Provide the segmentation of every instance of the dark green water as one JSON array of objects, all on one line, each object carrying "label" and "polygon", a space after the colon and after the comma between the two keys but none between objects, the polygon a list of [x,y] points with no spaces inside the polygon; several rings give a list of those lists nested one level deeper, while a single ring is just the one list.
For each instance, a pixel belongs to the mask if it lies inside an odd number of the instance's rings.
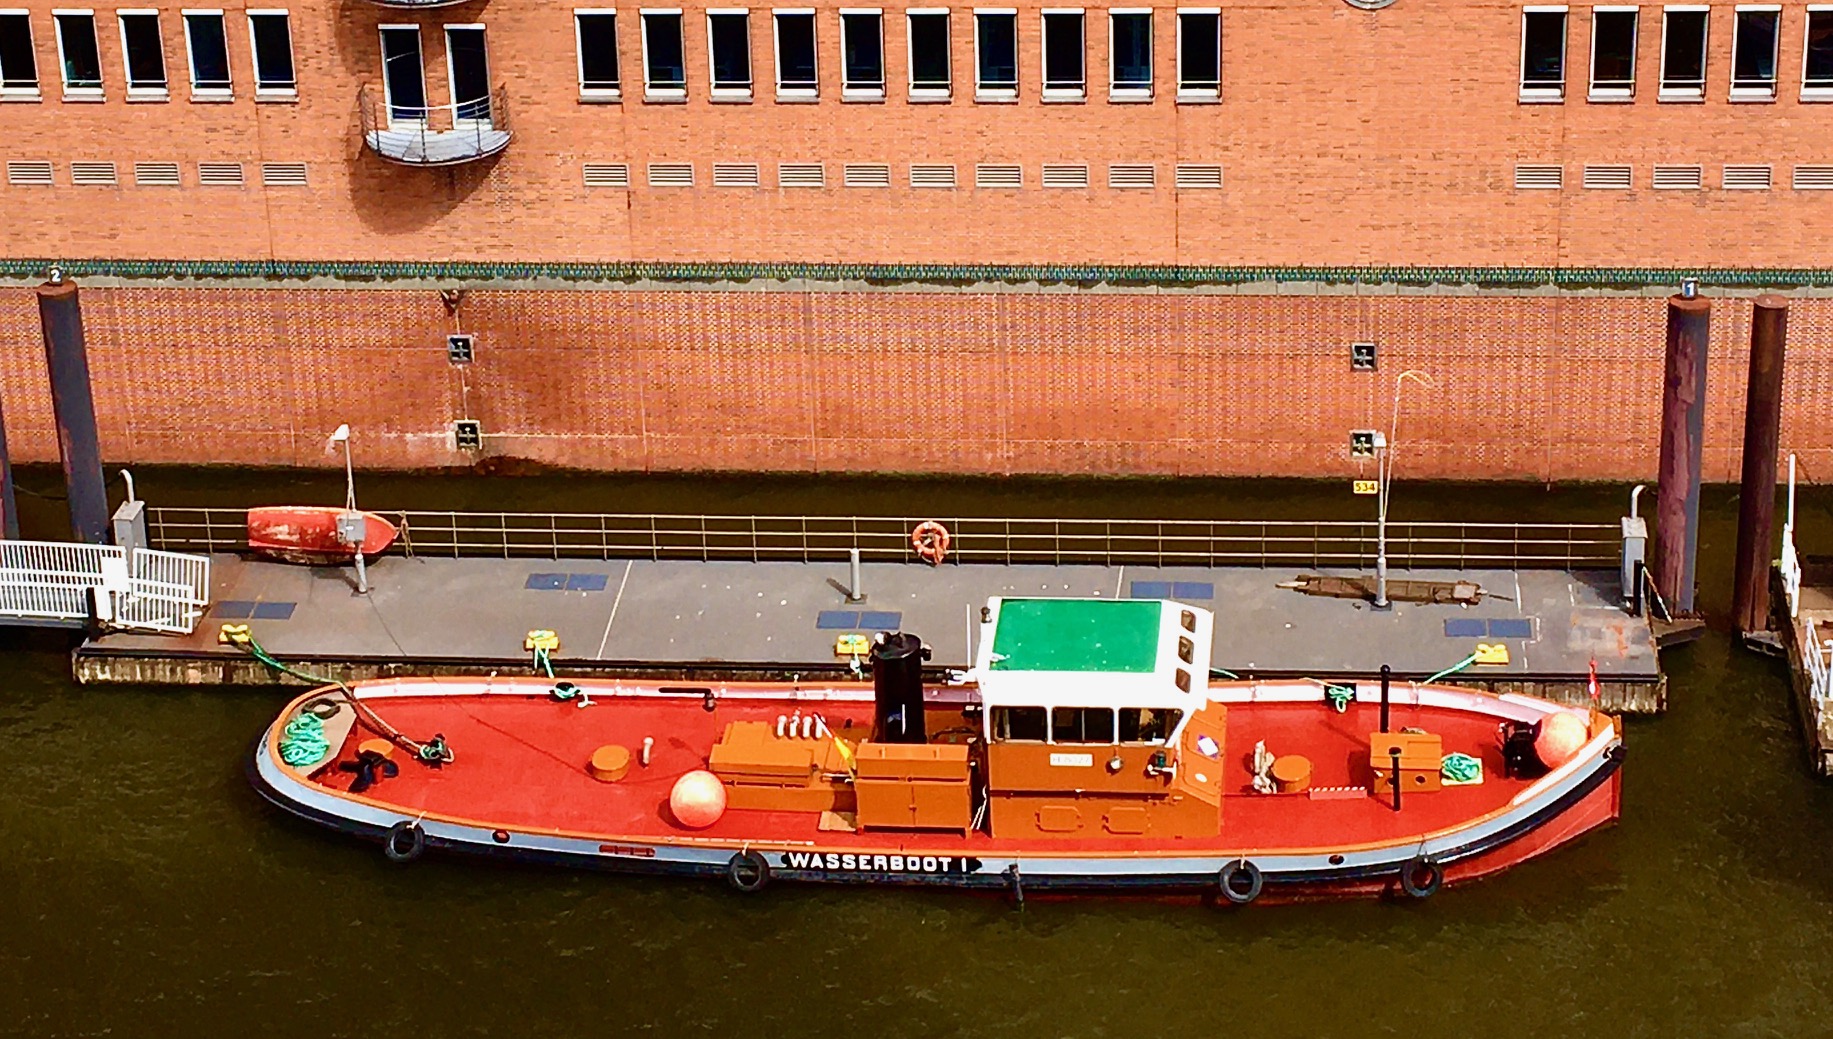
[{"label": "dark green water", "polygon": [[[1833,978],[1824,959],[1833,937],[1833,790],[1807,774],[1781,665],[1740,652],[1720,632],[1669,655],[1672,713],[1630,725],[1622,824],[1509,874],[1414,904],[1334,904],[1225,911],[1154,902],[1031,903],[1022,913],[994,900],[888,890],[776,888],[745,898],[718,885],[489,866],[434,858],[392,867],[377,850],[277,816],[254,796],[240,772],[245,751],[282,700],[275,690],[75,688],[57,639],[0,635],[0,774],[8,778],[0,810],[0,1036],[618,1036],[630,1034],[744,1036],[1799,1036],[1828,1034]],[[746,480],[448,479],[365,477],[369,504],[644,510],[1053,512],[1090,515],[1355,515],[1367,507],[1330,486],[991,481],[866,483]],[[1395,506],[1414,515],[1612,519],[1618,489],[1402,488]],[[142,474],[141,494],[167,504],[341,495],[337,482],[261,474]],[[1707,609],[1726,611],[1735,503],[1722,491],[1708,494],[1701,569]],[[1804,511],[1804,542],[1833,546],[1833,519],[1820,502]],[[27,495],[28,526],[54,523],[57,503]]]}]

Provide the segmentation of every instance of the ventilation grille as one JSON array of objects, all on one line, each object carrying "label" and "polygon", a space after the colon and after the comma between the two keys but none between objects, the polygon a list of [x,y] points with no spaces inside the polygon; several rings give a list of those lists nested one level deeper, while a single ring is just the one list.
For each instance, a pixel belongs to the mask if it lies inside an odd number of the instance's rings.
[{"label": "ventilation grille", "polygon": [[134,177],[136,185],[145,186],[181,186],[180,166],[174,162],[135,162],[134,167]]},{"label": "ventilation grille", "polygon": [[1772,167],[1765,165],[1726,165],[1723,170],[1722,187],[1727,190],[1769,190],[1772,186]]},{"label": "ventilation grille", "polygon": [[1514,176],[1514,188],[1526,190],[1556,190],[1563,188],[1563,167],[1556,165],[1516,165]]},{"label": "ventilation grille", "polygon": [[976,165],[976,188],[1020,188],[1022,184],[1022,167],[1018,165],[988,164]]},{"label": "ventilation grille", "polygon": [[884,164],[846,164],[843,175],[845,186],[852,188],[890,188],[891,175],[889,166]]},{"label": "ventilation grille", "polygon": [[1086,165],[1062,164],[1047,164],[1042,167],[1041,182],[1043,187],[1057,189],[1085,189],[1090,185],[1089,170]]},{"label": "ventilation grille", "polygon": [[245,182],[243,165],[239,163],[209,162],[199,162],[198,167],[198,183],[203,186],[228,186],[241,187]]},{"label": "ventilation grille", "polygon": [[48,161],[8,161],[6,165],[7,179],[10,184],[26,186],[52,186],[54,182],[53,164]]},{"label": "ventilation grille", "polygon": [[692,187],[694,183],[694,169],[692,163],[649,163],[647,169],[647,179],[650,187]]},{"label": "ventilation grille", "polygon": [[1657,165],[1653,167],[1652,187],[1659,190],[1700,190],[1703,186],[1703,168],[1695,165]]},{"label": "ventilation grille", "polygon": [[602,188],[625,189],[629,188],[629,168],[627,164],[601,163],[584,163],[583,168],[583,184],[589,188]]},{"label": "ventilation grille", "polygon": [[1583,187],[1589,189],[1630,189],[1632,182],[1632,168],[1627,165],[1586,165],[1583,171]]},{"label": "ventilation grille", "polygon": [[713,184],[717,187],[729,187],[752,188],[758,187],[760,183],[759,168],[756,164],[716,163],[713,166]]},{"label": "ventilation grille", "polygon": [[912,164],[909,171],[911,188],[952,189],[957,186],[956,166],[952,165],[932,164]]},{"label": "ventilation grille", "polygon": [[116,164],[112,162],[71,162],[72,183],[76,185],[93,186],[112,186],[118,183]]},{"label": "ventilation grille", "polygon": [[820,163],[779,163],[778,174],[779,186],[783,188],[825,188],[825,166]]},{"label": "ventilation grille", "polygon": [[1794,167],[1792,185],[1795,190],[1833,190],[1833,166],[1823,165],[1804,165]]},{"label": "ventilation grille", "polygon": [[1156,167],[1149,164],[1113,164],[1108,167],[1108,186],[1113,189],[1150,189],[1156,187]]},{"label": "ventilation grille", "polygon": [[1212,190],[1221,189],[1223,185],[1223,174],[1221,165],[1209,164],[1181,164],[1176,167],[1175,175],[1176,187],[1180,190]]},{"label": "ventilation grille", "polygon": [[276,187],[306,187],[308,183],[307,167],[305,163],[263,163],[262,168],[262,181],[265,186]]}]

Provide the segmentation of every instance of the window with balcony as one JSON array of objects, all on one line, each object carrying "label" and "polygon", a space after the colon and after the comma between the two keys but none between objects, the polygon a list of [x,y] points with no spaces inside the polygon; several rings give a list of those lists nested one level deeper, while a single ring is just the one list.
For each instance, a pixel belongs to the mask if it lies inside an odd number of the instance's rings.
[{"label": "window with balcony", "polygon": [[685,99],[686,85],[681,13],[679,9],[642,9],[641,15],[645,79],[645,97],[649,100],[672,101]]},{"label": "window with balcony", "polygon": [[1735,13],[1733,41],[1733,65],[1730,97],[1734,101],[1767,101],[1775,98],[1780,8],[1772,6],[1739,6]]},{"label": "window with balcony", "polygon": [[1151,12],[1147,9],[1110,11],[1110,100],[1131,101],[1150,100],[1153,91],[1152,30]]},{"label": "window with balcony", "polygon": [[0,11],[0,95],[37,97],[40,93],[35,53],[32,39],[29,15],[23,11]]},{"label": "window with balcony", "polygon": [[1593,7],[1593,17],[1589,99],[1593,101],[1625,101],[1633,99],[1635,82],[1635,60],[1638,14],[1637,8]]},{"label": "window with balcony", "polygon": [[232,95],[232,78],[227,47],[224,15],[222,11],[190,10],[183,13],[190,78],[191,95],[194,100],[227,99]]},{"label": "window with balcony", "polygon": [[1079,100],[1086,96],[1084,13],[1081,9],[1045,9],[1042,13],[1043,46],[1042,51],[1043,79],[1043,95],[1046,100]]},{"label": "window with balcony", "polygon": [[1192,8],[1178,10],[1178,99],[1185,101],[1212,101],[1220,98],[1221,17],[1219,8],[1199,9]]},{"label": "window with balcony", "polygon": [[949,16],[947,9],[912,9],[907,13],[910,92],[911,100],[947,100],[951,90],[951,74]]},{"label": "window with balcony", "polygon": [[1669,7],[1664,10],[1663,39],[1659,101],[1694,101],[1703,99],[1705,88],[1706,54],[1709,8],[1702,6]]},{"label": "window with balcony", "polygon": [[975,14],[976,77],[976,98],[980,100],[997,101],[1015,100],[1017,95],[1018,75],[1016,32],[1016,12],[1011,9],[976,9]]},{"label": "window with balcony", "polygon": [[876,9],[843,9],[840,14],[843,98],[865,100],[882,99],[885,95],[885,72],[883,46],[882,13]]},{"label": "window with balcony", "polygon": [[65,98],[71,99],[92,99],[102,97],[102,82],[98,46],[93,11],[58,11],[54,17]]},{"label": "window with balcony", "polygon": [[383,84],[388,126],[393,127],[404,125],[425,126],[427,118],[427,101],[422,50],[419,27],[412,25],[383,25],[378,27],[383,70]]},{"label": "window with balcony", "polygon": [[129,99],[166,98],[168,89],[164,53],[157,12],[152,10],[117,11],[117,16],[122,38]]},{"label": "window with balcony", "polygon": [[292,96],[297,90],[288,12],[281,10],[249,10],[247,14],[250,28],[256,91],[257,96]]},{"label": "window with balcony", "polygon": [[1802,101],[1833,101],[1833,6],[1810,6],[1808,10],[1803,72]]},{"label": "window with balcony", "polygon": [[575,21],[580,95],[582,99],[615,100],[621,96],[621,83],[616,30],[616,15],[614,10],[579,9],[575,11]]},{"label": "window with balcony", "polygon": [[748,11],[743,9],[708,9],[707,14],[711,95],[716,100],[749,100],[752,95],[751,64]]},{"label": "window with balcony", "polygon": [[1523,16],[1520,100],[1531,102],[1554,102],[1563,100],[1565,88],[1566,7],[1525,7]]},{"label": "window with balcony", "polygon": [[778,98],[782,100],[809,100],[818,96],[817,56],[814,11],[807,9],[774,11],[777,87]]}]

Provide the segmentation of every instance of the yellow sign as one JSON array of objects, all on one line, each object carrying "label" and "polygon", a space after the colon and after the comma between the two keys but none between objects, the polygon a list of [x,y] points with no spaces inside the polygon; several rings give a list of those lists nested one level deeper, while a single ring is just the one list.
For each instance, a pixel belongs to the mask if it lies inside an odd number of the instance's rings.
[{"label": "yellow sign", "polygon": [[1374,480],[1357,479],[1352,481],[1352,490],[1355,495],[1374,495],[1378,493],[1378,481]]}]

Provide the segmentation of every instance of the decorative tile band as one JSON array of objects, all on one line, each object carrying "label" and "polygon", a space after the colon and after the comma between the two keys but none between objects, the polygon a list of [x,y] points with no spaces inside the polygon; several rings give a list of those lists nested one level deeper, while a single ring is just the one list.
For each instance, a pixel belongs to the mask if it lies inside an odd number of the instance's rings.
[{"label": "decorative tile band", "polygon": [[1149,287],[1194,287],[1276,282],[1353,285],[1454,285],[1506,289],[1535,287],[1637,289],[1680,285],[1682,279],[1696,279],[1703,288],[1833,288],[1833,268],[1667,268],[1521,267],[993,265],[753,263],[741,262],[662,263],[654,262],[553,263],[216,260],[0,259],[0,278],[39,279],[55,263],[72,277],[95,276],[129,279],[227,279],[388,281],[392,280],[634,282],[858,281],[882,285],[909,284],[964,285],[991,283],[1101,284]]}]

